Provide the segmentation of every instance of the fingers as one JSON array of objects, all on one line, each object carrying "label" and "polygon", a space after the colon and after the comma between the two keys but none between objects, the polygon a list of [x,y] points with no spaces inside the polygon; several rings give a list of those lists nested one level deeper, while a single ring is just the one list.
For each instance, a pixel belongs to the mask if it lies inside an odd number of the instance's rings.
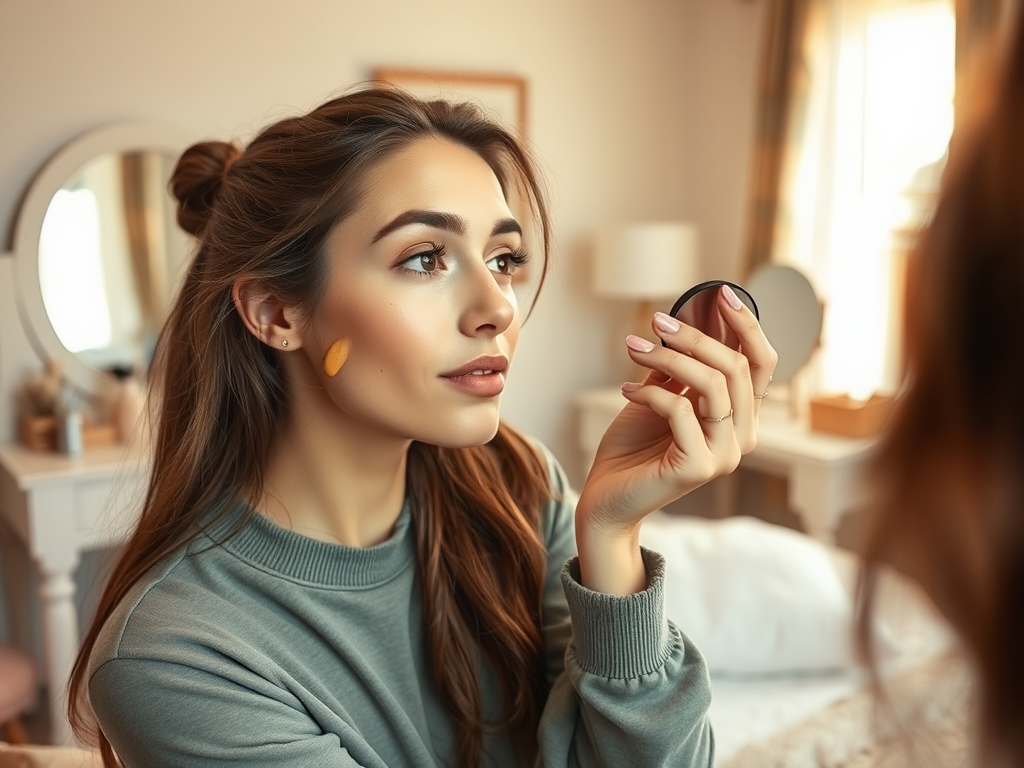
[{"label": "fingers", "polygon": [[[679,353],[673,349],[655,345],[646,339],[630,335],[625,341],[632,359],[640,365],[667,376],[675,382],[696,391],[700,399],[695,403],[697,415],[709,423],[724,423],[726,414],[734,409],[726,375],[719,369],[695,357]],[[677,333],[682,333],[682,328],[679,324]],[[668,337],[674,335],[659,330]],[[689,331],[697,333],[687,326]],[[650,383],[651,375],[646,383]]]},{"label": "fingers", "polygon": [[756,317],[738,298],[728,286],[723,286],[718,297],[721,313],[726,322],[738,336],[742,352],[749,362],[750,376],[753,394],[760,396],[766,392],[778,360],[778,355],[767,339]]},{"label": "fingers", "polygon": [[[656,314],[652,326],[668,348],[701,362],[724,375],[738,440],[744,453],[752,449],[756,443],[757,415],[761,398],[766,390],[778,356],[768,342],[752,312],[738,300],[728,286],[723,286],[711,311],[716,315],[711,336],[662,313]],[[703,407],[699,408],[700,415],[717,417],[727,412],[714,403],[715,412]],[[728,338],[730,343],[720,343],[719,338]]]},{"label": "fingers", "polygon": [[649,408],[669,423],[674,443],[679,450],[669,458],[685,475],[686,484],[696,487],[720,475],[733,471],[739,463],[740,453],[734,441],[719,441],[721,445],[711,446],[709,439],[694,412],[694,406],[688,398],[678,396],[658,386],[641,386],[634,389],[624,389],[624,395],[632,402]]}]

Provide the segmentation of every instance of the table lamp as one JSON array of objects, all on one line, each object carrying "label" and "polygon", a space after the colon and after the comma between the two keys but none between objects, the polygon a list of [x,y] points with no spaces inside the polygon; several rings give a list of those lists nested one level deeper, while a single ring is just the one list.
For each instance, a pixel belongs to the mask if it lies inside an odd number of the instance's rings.
[{"label": "table lamp", "polygon": [[633,223],[608,227],[598,233],[594,254],[593,289],[598,296],[637,302],[634,332],[650,337],[650,322],[655,302],[667,301],[664,311],[684,292],[697,282],[698,262],[696,227],[679,221],[658,223]]}]

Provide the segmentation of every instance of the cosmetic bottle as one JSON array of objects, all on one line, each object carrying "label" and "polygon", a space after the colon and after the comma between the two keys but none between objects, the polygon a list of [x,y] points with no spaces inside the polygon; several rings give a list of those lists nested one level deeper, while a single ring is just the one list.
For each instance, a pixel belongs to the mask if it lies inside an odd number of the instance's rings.
[{"label": "cosmetic bottle", "polygon": [[83,437],[84,415],[70,386],[65,383],[61,389],[56,409],[57,423],[57,449],[68,456],[81,456],[83,449]]}]

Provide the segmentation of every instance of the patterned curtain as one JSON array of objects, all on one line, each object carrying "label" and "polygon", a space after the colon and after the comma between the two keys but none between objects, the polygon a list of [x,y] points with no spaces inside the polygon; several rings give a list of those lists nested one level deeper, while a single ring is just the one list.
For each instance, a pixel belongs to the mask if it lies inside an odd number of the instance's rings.
[{"label": "patterned curtain", "polygon": [[995,64],[994,57],[999,49],[998,42],[1004,19],[1011,9],[1012,0],[955,0],[956,24],[956,84],[955,111],[957,127],[961,127],[970,116],[975,106],[980,106],[988,95],[979,86],[984,82],[991,66]]},{"label": "patterned curtain", "polygon": [[756,133],[743,272],[747,275],[760,265],[770,262],[774,243],[784,165],[793,132],[789,129],[792,121],[797,120],[808,82],[801,53],[811,0],[769,0],[766,16],[756,120]]}]

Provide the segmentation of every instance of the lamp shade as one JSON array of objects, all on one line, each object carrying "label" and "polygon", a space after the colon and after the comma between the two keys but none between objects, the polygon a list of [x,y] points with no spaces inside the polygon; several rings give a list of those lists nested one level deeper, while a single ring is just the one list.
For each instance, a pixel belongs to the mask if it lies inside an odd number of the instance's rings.
[{"label": "lamp shade", "polygon": [[652,300],[675,298],[697,282],[698,245],[696,228],[688,223],[640,223],[610,227],[599,232],[594,252],[593,289],[596,294],[617,299]]}]

